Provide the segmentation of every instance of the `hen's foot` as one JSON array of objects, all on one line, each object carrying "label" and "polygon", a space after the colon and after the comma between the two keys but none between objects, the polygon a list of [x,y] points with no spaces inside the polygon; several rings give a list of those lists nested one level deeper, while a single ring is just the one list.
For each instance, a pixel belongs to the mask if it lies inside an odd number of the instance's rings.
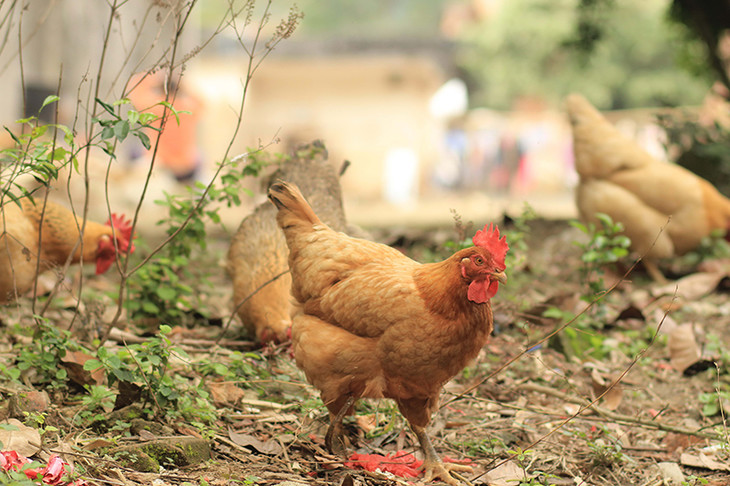
[{"label": "hen's foot", "polygon": [[[418,439],[424,454],[424,461],[423,465],[424,477],[424,482],[428,482],[434,479],[439,479],[444,482],[453,486],[458,486],[461,480],[470,485],[469,481],[457,474],[457,472],[465,472],[470,473],[474,470],[469,466],[451,463],[445,464],[440,458],[433,447],[424,427],[412,425],[411,426]],[[457,477],[451,474],[454,473]]]},{"label": "hen's foot", "polygon": [[346,401],[337,414],[337,415],[330,415],[330,424],[325,436],[325,445],[330,453],[338,456],[345,457],[347,448],[344,436],[344,429],[342,423],[343,419],[350,407],[354,404],[355,400],[351,395]]},{"label": "hen's foot", "polygon": [[459,464],[445,463],[438,461],[426,461],[423,466],[424,474],[424,482],[429,482],[435,479],[438,479],[453,486],[459,486],[463,480],[466,484],[471,484],[469,481],[459,475],[455,477],[452,473],[462,472],[469,473],[473,473],[473,469],[469,466]]},{"label": "hen's foot", "polygon": [[347,448],[345,441],[341,424],[330,424],[330,425],[325,436],[325,445],[327,449],[331,454],[342,457],[346,457]]}]

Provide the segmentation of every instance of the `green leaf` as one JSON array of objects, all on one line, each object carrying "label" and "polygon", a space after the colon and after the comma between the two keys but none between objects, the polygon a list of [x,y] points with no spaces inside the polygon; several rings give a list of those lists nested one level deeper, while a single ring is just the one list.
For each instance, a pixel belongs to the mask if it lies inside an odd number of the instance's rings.
[{"label": "green leaf", "polygon": [[140,131],[136,131],[135,130],[134,135],[138,137],[143,146],[148,150],[151,148],[151,145],[149,137],[144,133]]},{"label": "green leaf", "polygon": [[116,118],[117,118],[117,115],[116,115],[112,106],[102,101],[98,98],[95,98],[96,102],[101,105],[103,109]]},{"label": "green leaf", "polygon": [[16,144],[21,145],[22,145],[21,141],[19,139],[11,130],[4,126],[5,131],[9,134]]},{"label": "green leaf", "polygon": [[41,111],[48,105],[59,100],[60,98],[56,95],[48,95],[44,100],[39,111],[40,112]]},{"label": "green leaf", "polygon": [[135,110],[129,110],[127,113],[127,118],[130,124],[130,125],[134,125],[138,122],[140,117],[138,112]]},{"label": "green leaf", "polygon": [[98,369],[102,367],[102,363],[99,360],[95,359],[89,359],[84,363],[83,368],[85,370],[89,371],[93,371]]},{"label": "green leaf", "polygon": [[550,307],[543,312],[543,317],[557,319],[563,319],[563,318],[565,314],[563,311],[556,307]]},{"label": "green leaf", "polygon": [[151,302],[146,301],[148,302],[143,302],[141,307],[143,311],[149,314],[156,314],[160,312],[160,310],[158,306]]},{"label": "green leaf", "polygon": [[120,120],[114,124],[114,133],[116,137],[119,141],[123,141],[127,136],[130,130],[129,121],[125,120]]},{"label": "green leaf", "polygon": [[708,416],[706,417],[711,417],[715,415],[719,412],[719,407],[716,401],[706,403],[703,407],[702,411],[703,415]]},{"label": "green leaf", "polygon": [[51,155],[52,160],[56,161],[61,160],[63,160],[65,157],[69,152],[65,149],[62,147],[56,147],[52,154]]},{"label": "green leaf", "polygon": [[101,135],[101,140],[106,140],[111,138],[115,136],[114,128],[108,125],[103,128]]},{"label": "green leaf", "polygon": [[588,234],[589,232],[588,228],[583,224],[577,221],[573,220],[569,221],[569,224],[582,232]]},{"label": "green leaf", "polygon": [[169,287],[158,287],[155,292],[160,299],[164,301],[171,301],[177,297],[177,292],[173,289]]},{"label": "green leaf", "polygon": [[48,129],[48,125],[42,125],[35,127],[32,131],[32,138],[35,139],[40,137],[46,134]]}]

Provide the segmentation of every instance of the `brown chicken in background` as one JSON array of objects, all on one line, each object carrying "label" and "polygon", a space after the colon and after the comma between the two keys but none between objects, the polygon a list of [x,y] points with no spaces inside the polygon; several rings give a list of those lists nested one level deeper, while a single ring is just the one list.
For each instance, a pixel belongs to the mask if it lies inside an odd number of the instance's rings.
[{"label": "brown chicken in background", "polygon": [[297,364],[317,389],[331,414],[325,443],[332,452],[344,453],[343,416],[352,413],[355,401],[361,398],[393,398],[416,435],[424,453],[425,481],[438,478],[451,484],[458,484],[449,471],[470,470],[467,466],[443,463],[431,444],[425,429],[437,407],[441,387],[475,358],[488,339],[493,323],[490,301],[506,278],[504,261],[508,246],[495,227],[478,231],[473,240],[475,246],[459,251],[441,263],[421,264],[390,247],[338,233],[322,223],[295,185],[278,181],[269,189],[269,197],[278,209],[277,221],[286,236],[292,280],[292,293],[301,308],[292,321],[293,350]]},{"label": "brown chicken in background", "polygon": [[697,247],[701,241],[715,230],[730,231],[730,201],[716,190],[710,183],[678,165],[657,160],[612,125],[582,96],[573,93],[566,99],[567,111],[572,125],[575,166],[580,178],[575,200],[583,221],[596,222],[595,213],[604,213],[624,225],[624,232],[632,241],[632,250],[644,257],[644,263],[651,277],[659,282],[665,280],[657,265],[660,259],[681,255]]},{"label": "brown chicken in background", "polygon": [[[259,342],[287,340],[291,321],[291,276],[287,272],[288,249],[283,235],[276,223],[276,209],[266,200],[243,220],[231,242],[227,259],[227,271],[233,283],[234,301],[239,317],[251,336],[255,336]],[[346,226],[339,177],[333,166],[327,159],[327,153],[323,144],[317,141],[298,148],[291,159],[283,163],[268,180],[285,179],[297,183],[327,224],[338,231],[346,231]],[[282,275],[272,282],[266,283],[278,275]]]},{"label": "brown chicken in background", "polygon": [[[55,203],[48,202],[43,211],[43,202],[22,198],[19,205],[9,200],[0,209],[0,303],[6,303],[27,292],[33,288],[38,274],[55,267],[63,266],[72,252],[71,263],[96,263],[96,275],[106,272],[116,259],[118,251],[124,253],[130,248],[132,236],[130,223],[122,217],[113,214],[111,220],[104,225],[87,220],[82,239],[79,232],[83,222],[68,209]],[[113,237],[117,240],[116,249]]]}]

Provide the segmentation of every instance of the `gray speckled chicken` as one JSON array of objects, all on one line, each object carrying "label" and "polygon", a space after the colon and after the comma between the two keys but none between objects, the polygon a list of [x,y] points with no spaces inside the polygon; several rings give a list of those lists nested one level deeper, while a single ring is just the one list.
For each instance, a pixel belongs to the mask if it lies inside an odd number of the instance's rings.
[{"label": "gray speckled chicken", "polygon": [[[284,236],[276,222],[276,208],[267,200],[245,218],[231,241],[227,261],[227,271],[233,282],[234,305],[243,324],[249,332],[259,342],[281,341],[286,339],[291,325],[291,276],[287,272],[268,284],[271,279],[288,270],[288,250]],[[283,163],[270,177],[268,181],[284,180],[298,185],[321,219],[337,231],[347,231],[338,172],[328,160],[326,148],[319,140],[297,148],[291,158]]]}]

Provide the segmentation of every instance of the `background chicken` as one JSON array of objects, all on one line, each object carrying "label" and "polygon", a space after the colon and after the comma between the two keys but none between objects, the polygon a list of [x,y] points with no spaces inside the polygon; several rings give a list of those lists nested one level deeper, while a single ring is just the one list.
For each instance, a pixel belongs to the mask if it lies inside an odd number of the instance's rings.
[{"label": "background chicken", "polygon": [[328,449],[344,453],[342,418],[353,410],[354,402],[360,398],[393,398],[410,424],[423,450],[426,480],[437,478],[456,485],[450,470],[471,470],[465,466],[442,463],[424,430],[437,406],[440,388],[478,354],[492,330],[492,314],[490,300],[506,277],[504,261],[508,246],[497,230],[490,227],[478,232],[473,240],[476,246],[461,250],[441,263],[419,264],[388,246],[339,234],[323,224],[294,185],[280,182],[271,185],[269,196],[278,209],[277,222],[286,235],[292,279],[292,293],[301,306],[301,312],[294,316],[292,330],[293,348],[297,365],[304,370],[308,380],[321,391],[322,399],[330,411],[330,424],[326,437]]},{"label": "background chicken", "polygon": [[568,97],[566,102],[572,128],[576,170],[580,176],[576,199],[581,218],[586,221],[597,223],[596,212],[608,214],[615,221],[621,222],[635,252],[645,256],[644,264],[654,280],[665,280],[657,266],[657,260],[683,254],[697,247],[702,239],[719,229],[727,232],[730,227],[730,201],[718,192],[708,181],[677,165],[657,160],[644,150],[639,145],[622,134],[580,95],[574,94]]},{"label": "background chicken", "polygon": [[19,207],[15,202],[6,202],[0,209],[0,292],[0,303],[8,302],[32,289],[38,274],[51,268],[64,265],[72,253],[71,263],[87,263],[96,262],[96,274],[105,273],[115,260],[117,253],[112,238],[113,224],[119,252],[126,252],[132,239],[130,223],[113,213],[111,221],[103,225],[87,220],[82,239],[79,232],[83,222],[65,207],[49,202],[45,206],[45,213],[41,201],[32,202],[29,198],[21,198]]},{"label": "background chicken", "polygon": [[[243,220],[231,242],[227,260],[227,271],[233,283],[234,301],[239,317],[251,336],[255,336],[258,341],[285,340],[291,324],[291,276],[287,273],[267,284],[274,277],[288,270],[287,260],[289,252],[283,235],[276,223],[276,210],[267,200]],[[327,153],[323,144],[317,141],[297,149],[290,160],[286,161],[268,180],[284,179],[297,183],[326,223],[338,231],[345,231],[345,221],[339,177],[334,168],[327,159]]]}]

